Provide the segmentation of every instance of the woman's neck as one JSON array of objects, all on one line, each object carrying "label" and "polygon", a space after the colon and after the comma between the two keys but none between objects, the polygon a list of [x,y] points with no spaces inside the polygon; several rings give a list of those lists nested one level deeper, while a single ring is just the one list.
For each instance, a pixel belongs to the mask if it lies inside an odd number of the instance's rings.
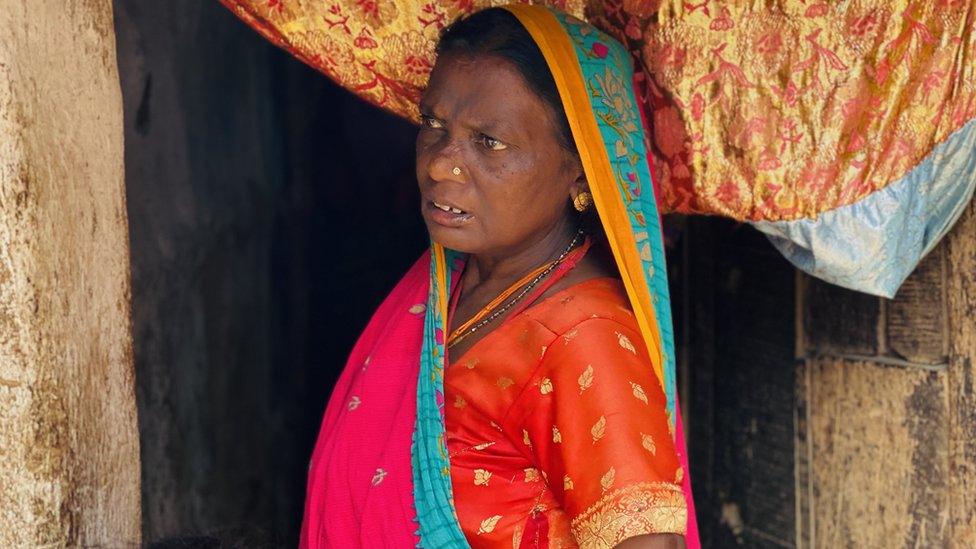
[{"label": "woman's neck", "polygon": [[500,285],[506,286],[545,262],[555,259],[565,250],[575,234],[576,228],[567,220],[553,226],[550,230],[536,238],[528,240],[520,246],[493,253],[470,254],[464,274],[462,295],[480,287]]}]

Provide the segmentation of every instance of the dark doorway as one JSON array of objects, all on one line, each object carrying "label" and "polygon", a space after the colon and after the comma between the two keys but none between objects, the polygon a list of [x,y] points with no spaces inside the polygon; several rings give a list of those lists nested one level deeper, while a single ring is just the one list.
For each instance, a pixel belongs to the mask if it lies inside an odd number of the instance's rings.
[{"label": "dark doorway", "polygon": [[414,183],[413,126],[364,103],[260,38],[217,3],[183,0],[161,3],[119,0],[115,4],[119,64],[125,108],[126,190],[130,225],[134,346],[141,440],[144,541],[150,544],[173,538],[240,542],[243,546],[294,545],[300,523],[307,463],[325,402],[355,338],[380,300],[426,245]]}]

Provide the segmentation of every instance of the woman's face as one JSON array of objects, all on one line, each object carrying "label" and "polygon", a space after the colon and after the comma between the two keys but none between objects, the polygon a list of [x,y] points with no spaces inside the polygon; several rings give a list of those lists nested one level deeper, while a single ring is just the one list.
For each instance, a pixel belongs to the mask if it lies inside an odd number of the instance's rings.
[{"label": "woman's face", "polygon": [[420,104],[422,119],[416,146],[417,176],[422,199],[422,213],[432,239],[448,248],[475,254],[507,254],[528,247],[549,235],[570,230],[569,199],[583,187],[579,161],[560,145],[553,114],[547,104],[531,90],[512,64],[500,58],[488,56],[468,56],[446,53],[438,59]]}]

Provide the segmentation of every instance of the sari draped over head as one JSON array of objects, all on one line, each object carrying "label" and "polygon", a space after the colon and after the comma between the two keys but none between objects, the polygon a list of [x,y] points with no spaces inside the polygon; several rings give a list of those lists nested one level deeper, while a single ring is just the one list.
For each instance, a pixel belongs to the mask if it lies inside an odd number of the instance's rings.
[{"label": "sari draped over head", "polygon": [[[381,305],[355,346],[331,397],[311,463],[301,546],[308,548],[332,546],[398,547],[412,545],[427,547],[467,547],[455,508],[445,435],[444,402],[445,342],[449,301],[458,281],[463,256],[434,242]],[[632,61],[627,51],[615,40],[572,16],[539,6],[508,6],[541,49],[555,80],[599,216],[643,340],[654,376],[660,385],[670,432],[684,472],[688,470],[675,386],[674,345],[663,240],[642,115],[634,94]],[[698,547],[689,475],[680,478],[687,508],[686,544]]]}]

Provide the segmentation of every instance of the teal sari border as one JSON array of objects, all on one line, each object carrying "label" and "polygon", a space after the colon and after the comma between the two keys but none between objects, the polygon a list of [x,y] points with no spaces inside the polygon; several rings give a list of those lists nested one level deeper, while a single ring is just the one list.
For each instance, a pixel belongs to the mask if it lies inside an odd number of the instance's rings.
[{"label": "teal sari border", "polygon": [[460,548],[469,547],[456,515],[450,472],[450,464],[445,437],[444,410],[445,327],[447,319],[443,315],[447,304],[440,302],[440,296],[449,294],[452,283],[453,267],[459,258],[457,252],[445,250],[445,273],[438,273],[436,251],[432,245],[430,272],[430,285],[424,323],[424,331],[417,391],[417,411],[411,453],[414,488],[414,501],[418,525],[419,547],[438,548]]},{"label": "teal sari border", "polygon": [[566,14],[550,9],[574,43],[578,62],[589,93],[590,105],[602,137],[605,152],[615,174],[617,189],[626,209],[643,267],[642,274],[649,290],[662,345],[663,381],[670,423],[674,426],[676,395],[674,341],[662,228],[654,190],[642,120],[632,83],[633,66],[630,54],[618,41],[588,24]]}]

